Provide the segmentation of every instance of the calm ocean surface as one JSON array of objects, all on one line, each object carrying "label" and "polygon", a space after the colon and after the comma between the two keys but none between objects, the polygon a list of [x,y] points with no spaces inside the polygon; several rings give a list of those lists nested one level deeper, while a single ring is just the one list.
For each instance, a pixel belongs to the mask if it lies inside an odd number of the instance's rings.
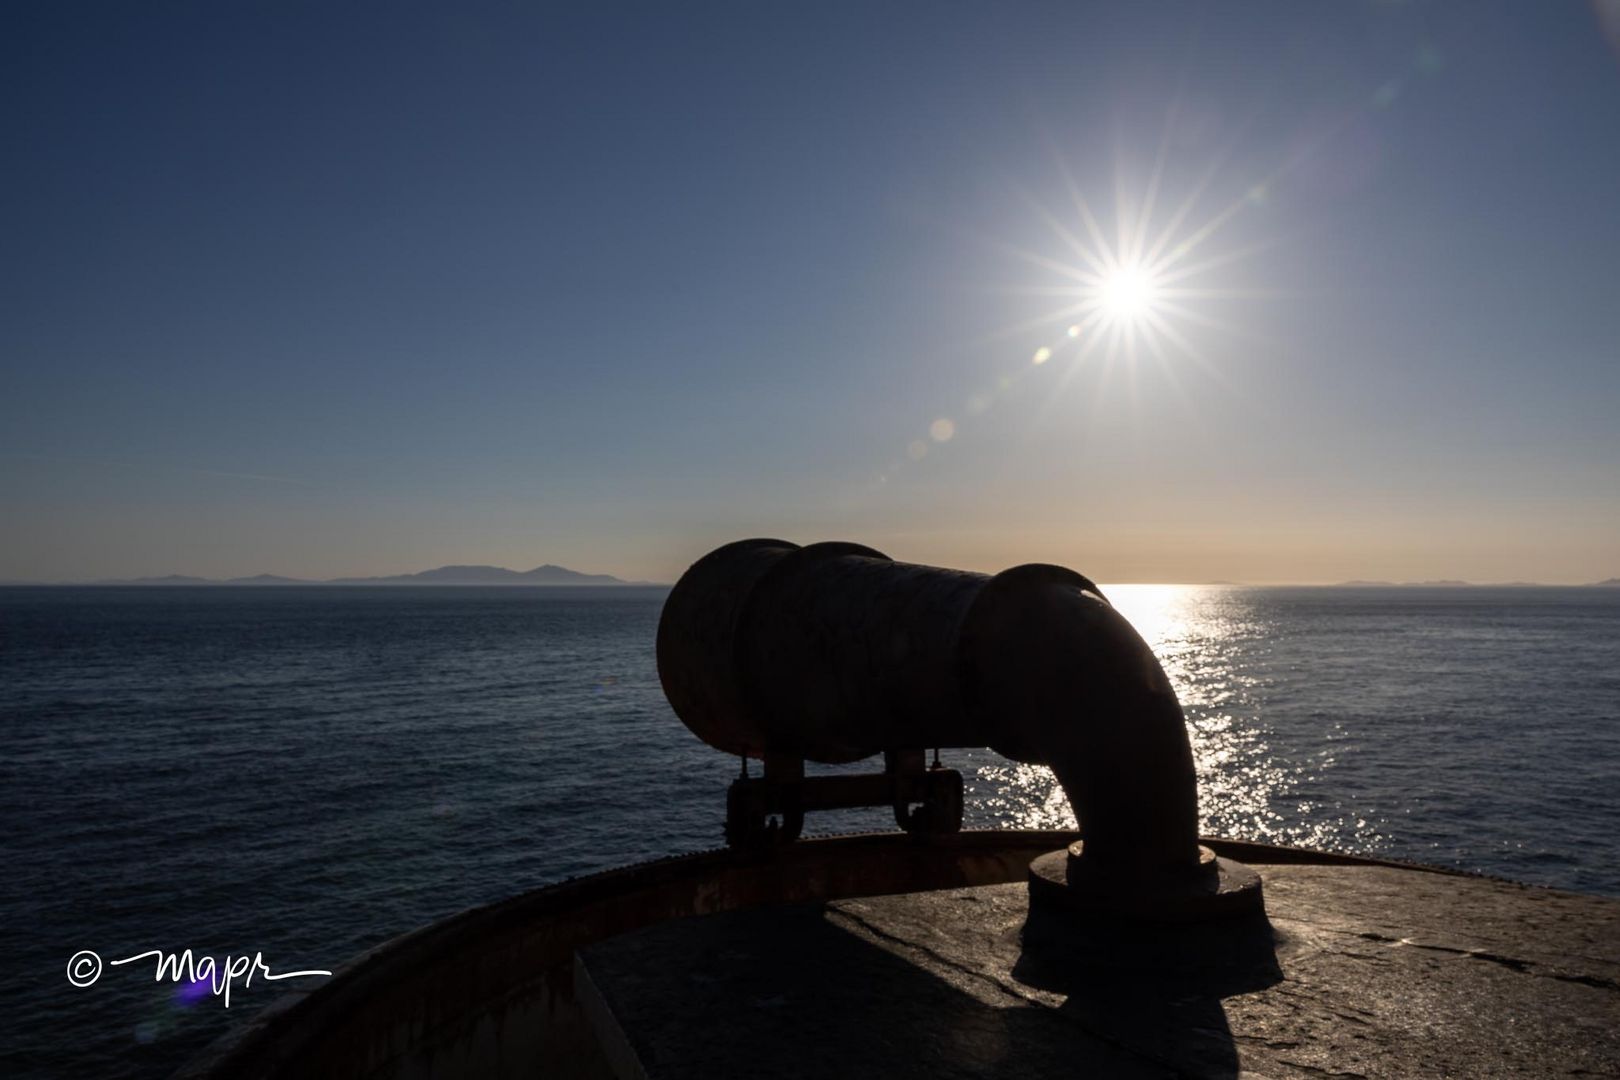
[{"label": "calm ocean surface", "polygon": [[[468,906],[606,867],[719,845],[724,790],[737,764],[700,744],[671,714],[659,689],[651,646],[664,590],[412,588],[0,589],[0,844],[6,977],[0,988],[0,1075],[158,1077],[294,983],[237,985],[228,1011],[212,996],[185,1005],[147,963],[105,968],[96,985],[76,990],[64,976],[69,956],[88,948],[110,961],[150,949],[262,955],[273,969],[334,968],[361,949]],[[1106,589],[1164,661],[1186,708],[1199,769],[1205,833],[1356,851],[1466,868],[1572,890],[1620,895],[1620,589],[1343,589],[1123,586]],[[944,755],[968,777],[970,826],[1049,826],[1073,821],[1048,774],[978,751]],[[839,819],[835,828],[886,827],[886,813]]]}]

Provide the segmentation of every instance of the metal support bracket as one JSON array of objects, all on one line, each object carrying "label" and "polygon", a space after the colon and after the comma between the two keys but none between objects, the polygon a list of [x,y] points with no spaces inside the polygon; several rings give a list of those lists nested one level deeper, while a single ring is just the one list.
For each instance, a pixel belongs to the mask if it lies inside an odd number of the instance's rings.
[{"label": "metal support bracket", "polygon": [[728,789],[725,834],[728,845],[735,848],[765,846],[791,842],[801,836],[806,812],[885,806],[892,808],[897,825],[914,836],[959,832],[963,809],[963,780],[956,770],[926,764],[923,749],[885,751],[885,772],[805,777],[803,758],[765,754],[763,776],[736,779]]}]

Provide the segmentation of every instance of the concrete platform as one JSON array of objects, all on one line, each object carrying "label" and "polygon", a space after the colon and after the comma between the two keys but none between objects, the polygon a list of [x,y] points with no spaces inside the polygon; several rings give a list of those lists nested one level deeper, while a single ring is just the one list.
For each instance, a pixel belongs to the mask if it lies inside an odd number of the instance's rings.
[{"label": "concrete platform", "polygon": [[1027,886],[1004,884],[745,910],[660,923],[579,949],[574,989],[617,1075],[664,1080],[717,1076],[960,1077],[1620,1076],[1620,902],[1467,877],[1385,866],[1260,865],[1269,920],[1164,930],[1043,917],[1028,923]]}]

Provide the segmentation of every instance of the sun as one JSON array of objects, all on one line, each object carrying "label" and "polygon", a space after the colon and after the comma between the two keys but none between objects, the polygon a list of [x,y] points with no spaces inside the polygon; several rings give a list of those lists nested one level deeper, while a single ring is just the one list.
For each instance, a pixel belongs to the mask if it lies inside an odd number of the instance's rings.
[{"label": "sun", "polygon": [[1155,312],[1160,286],[1151,270],[1134,264],[1111,267],[1088,291],[1103,319],[1108,325],[1125,326],[1149,321]]}]

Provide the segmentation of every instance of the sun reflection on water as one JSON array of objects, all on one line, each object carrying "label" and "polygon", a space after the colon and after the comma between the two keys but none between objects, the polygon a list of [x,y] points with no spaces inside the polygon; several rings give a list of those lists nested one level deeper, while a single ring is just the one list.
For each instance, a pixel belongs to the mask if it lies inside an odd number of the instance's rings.
[{"label": "sun reflection on water", "polygon": [[[1322,776],[1335,765],[1330,751],[1290,759],[1276,750],[1265,717],[1266,692],[1272,681],[1267,668],[1271,627],[1241,589],[1221,586],[1111,585],[1103,590],[1158,656],[1182,704],[1199,782],[1201,834],[1323,848],[1374,850],[1383,839],[1376,826],[1353,814],[1339,814]],[[985,827],[1074,828],[1075,817],[1049,768],[1006,761],[987,751],[974,751],[963,765],[969,784],[970,816]],[[1330,745],[1335,732],[1324,731]]]}]

